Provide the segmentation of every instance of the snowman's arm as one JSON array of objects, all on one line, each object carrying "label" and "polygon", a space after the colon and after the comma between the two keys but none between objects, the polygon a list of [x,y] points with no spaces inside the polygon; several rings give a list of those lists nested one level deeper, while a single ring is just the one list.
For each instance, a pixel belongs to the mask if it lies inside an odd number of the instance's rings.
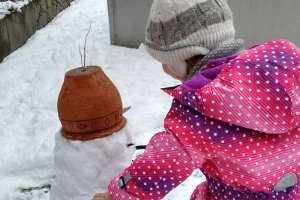
[{"label": "snowman's arm", "polygon": [[124,172],[112,180],[109,186],[109,190],[113,200],[133,200],[150,199],[157,200],[161,199],[173,189],[185,180],[194,171],[193,163],[189,155],[185,150],[180,142],[174,137],[172,133],[164,131],[156,134],[151,140],[146,149],[144,154],[136,159]]}]

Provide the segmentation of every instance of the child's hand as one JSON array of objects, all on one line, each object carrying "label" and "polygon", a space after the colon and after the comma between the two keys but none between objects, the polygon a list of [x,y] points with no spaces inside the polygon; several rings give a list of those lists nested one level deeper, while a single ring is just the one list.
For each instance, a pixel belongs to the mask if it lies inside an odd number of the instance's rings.
[{"label": "child's hand", "polygon": [[92,200],[112,200],[111,196],[110,196],[109,192],[105,192],[107,193],[99,193],[94,196]]}]

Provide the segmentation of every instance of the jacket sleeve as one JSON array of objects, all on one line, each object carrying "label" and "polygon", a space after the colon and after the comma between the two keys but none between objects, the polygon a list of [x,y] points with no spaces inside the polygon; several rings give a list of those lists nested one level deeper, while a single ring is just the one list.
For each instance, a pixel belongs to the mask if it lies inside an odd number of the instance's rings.
[{"label": "jacket sleeve", "polygon": [[[164,196],[181,183],[194,171],[194,164],[191,158],[182,145],[172,133],[168,131],[164,131],[156,134],[147,146],[144,154],[136,159],[123,173],[113,179],[109,185],[108,188],[113,200],[158,200],[163,198]],[[127,176],[131,177],[125,187],[120,188],[119,182],[120,178]]]}]

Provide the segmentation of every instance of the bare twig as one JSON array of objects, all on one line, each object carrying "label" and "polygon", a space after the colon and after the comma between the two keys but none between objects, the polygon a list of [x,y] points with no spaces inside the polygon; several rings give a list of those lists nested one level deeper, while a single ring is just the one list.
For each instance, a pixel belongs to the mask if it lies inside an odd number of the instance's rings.
[{"label": "bare twig", "polygon": [[83,61],[84,64],[84,68],[86,65],[86,50],[87,40],[89,33],[90,33],[92,24],[90,22],[90,25],[87,34],[86,32],[84,47],[84,63]]},{"label": "bare twig", "polygon": [[79,48],[79,52],[81,60],[81,65],[83,68],[83,58],[80,45],[77,47]]},{"label": "bare twig", "polygon": [[130,106],[123,108],[123,113],[124,113],[131,109],[131,106]]},{"label": "bare twig", "polygon": [[91,22],[88,30],[85,36],[84,42],[83,53],[79,44],[79,52],[81,59],[81,66],[85,68],[86,66],[86,54],[87,40],[88,36],[91,31],[91,28],[92,24]]},{"label": "bare twig", "polygon": [[50,190],[51,189],[51,185],[49,184],[44,185],[35,187],[24,188],[20,188],[20,189],[22,193],[31,192],[35,190],[41,190],[45,189]]}]

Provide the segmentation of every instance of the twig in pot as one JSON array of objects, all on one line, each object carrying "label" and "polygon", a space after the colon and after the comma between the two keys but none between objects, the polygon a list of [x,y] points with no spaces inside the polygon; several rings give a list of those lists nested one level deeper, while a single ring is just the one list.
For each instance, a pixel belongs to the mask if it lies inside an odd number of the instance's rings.
[{"label": "twig in pot", "polygon": [[86,66],[86,53],[87,41],[89,33],[90,33],[92,24],[90,23],[89,29],[88,30],[85,36],[84,42],[83,53],[82,53],[80,45],[79,46],[79,51],[81,59],[81,64],[84,69]]}]

